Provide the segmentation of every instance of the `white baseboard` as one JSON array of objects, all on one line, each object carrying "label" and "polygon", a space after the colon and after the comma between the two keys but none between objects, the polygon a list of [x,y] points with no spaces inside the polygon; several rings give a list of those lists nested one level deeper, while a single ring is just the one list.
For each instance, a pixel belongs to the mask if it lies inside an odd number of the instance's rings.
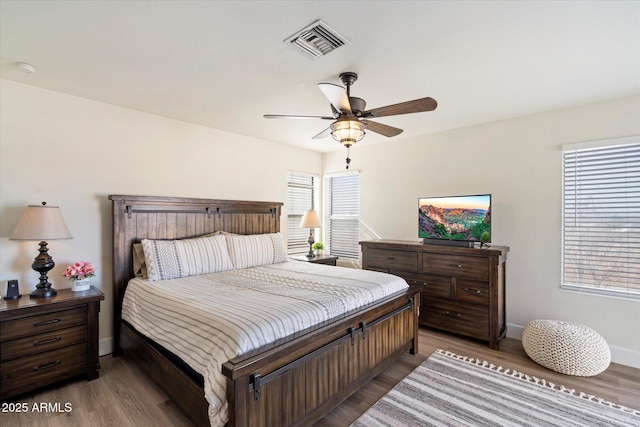
[{"label": "white baseboard", "polygon": [[[613,346],[610,345],[611,357],[612,362],[640,369],[640,352],[624,348]],[[523,326],[518,325],[508,324],[507,327],[507,337],[521,340],[522,336]]]},{"label": "white baseboard", "polygon": [[610,346],[611,353],[612,357],[612,362],[636,368],[640,369],[640,352],[631,350],[624,348],[614,346]]},{"label": "white baseboard", "polygon": [[99,352],[99,356],[102,356],[107,355],[112,353],[113,349],[113,340],[111,337],[109,338],[99,340],[99,348],[98,346]]},{"label": "white baseboard", "polygon": [[516,325],[512,324],[507,324],[507,334],[506,334],[508,338],[513,338],[521,341],[522,337],[523,326]]}]

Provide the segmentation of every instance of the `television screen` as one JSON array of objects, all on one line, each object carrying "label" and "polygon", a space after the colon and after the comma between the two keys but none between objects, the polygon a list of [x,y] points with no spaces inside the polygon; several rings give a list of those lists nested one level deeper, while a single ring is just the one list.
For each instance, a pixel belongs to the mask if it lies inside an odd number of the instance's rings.
[{"label": "television screen", "polygon": [[419,237],[426,239],[491,242],[491,194],[483,195],[419,198]]}]

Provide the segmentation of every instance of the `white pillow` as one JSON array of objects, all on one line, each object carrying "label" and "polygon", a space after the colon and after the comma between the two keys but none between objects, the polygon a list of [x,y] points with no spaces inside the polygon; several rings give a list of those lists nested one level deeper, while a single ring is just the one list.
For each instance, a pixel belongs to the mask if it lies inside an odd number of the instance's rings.
[{"label": "white pillow", "polygon": [[287,253],[283,238],[280,233],[272,233],[268,234],[246,235],[225,235],[231,260],[235,268],[239,269],[269,264],[279,263],[287,261]]},{"label": "white pillow", "polygon": [[142,243],[149,281],[170,279],[195,275],[210,273],[232,269],[233,265],[230,260],[224,235],[215,235],[215,236],[178,240],[155,240],[143,239]]}]

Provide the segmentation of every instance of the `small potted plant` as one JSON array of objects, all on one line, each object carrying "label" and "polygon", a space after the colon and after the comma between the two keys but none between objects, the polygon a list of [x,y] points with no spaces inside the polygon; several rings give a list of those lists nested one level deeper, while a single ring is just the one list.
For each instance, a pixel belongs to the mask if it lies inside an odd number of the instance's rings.
[{"label": "small potted plant", "polygon": [[87,278],[94,277],[96,268],[89,262],[85,262],[79,261],[67,267],[63,275],[72,283],[72,291],[84,291],[89,289],[91,284]]},{"label": "small potted plant", "polygon": [[315,252],[317,256],[318,255],[322,254],[324,250],[324,246],[322,242],[315,242],[314,244],[313,242],[312,248]]}]

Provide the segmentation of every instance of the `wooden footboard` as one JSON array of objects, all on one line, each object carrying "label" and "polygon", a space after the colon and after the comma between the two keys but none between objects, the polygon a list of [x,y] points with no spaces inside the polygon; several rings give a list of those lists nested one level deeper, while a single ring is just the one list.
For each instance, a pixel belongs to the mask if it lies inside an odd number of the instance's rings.
[{"label": "wooden footboard", "polygon": [[238,358],[223,364],[223,373],[228,377],[229,426],[265,427],[270,426],[308,426],[329,412],[408,350],[414,355],[417,351],[417,334],[419,298],[419,291],[414,288],[402,296],[335,323],[328,327],[254,356]]}]

